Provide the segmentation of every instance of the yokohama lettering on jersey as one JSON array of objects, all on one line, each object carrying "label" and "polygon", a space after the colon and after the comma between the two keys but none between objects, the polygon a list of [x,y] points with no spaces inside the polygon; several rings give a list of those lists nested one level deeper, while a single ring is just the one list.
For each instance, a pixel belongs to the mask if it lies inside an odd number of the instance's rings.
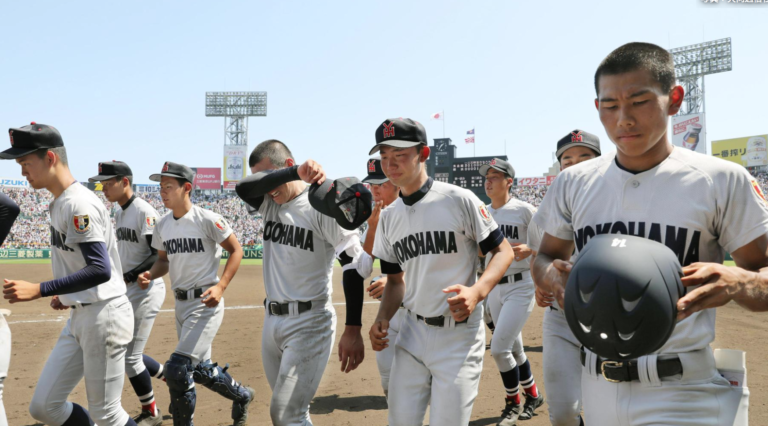
[{"label": "yokohama lettering on jersey", "polygon": [[115,214],[115,219],[118,248],[123,271],[130,271],[140,264],[150,256],[151,251],[146,235],[152,235],[159,216],[156,210],[147,202],[141,198],[135,197],[125,209],[118,208]]},{"label": "yokohama lettering on jersey", "polygon": [[[518,243],[523,244],[527,244],[528,240],[528,229],[533,216],[536,211],[535,207],[528,203],[515,199],[510,199],[506,204],[497,209],[493,209],[492,206],[487,206],[494,219],[498,224],[500,229],[510,244]],[[511,275],[523,271],[530,270],[530,257],[519,261],[513,261],[507,271],[504,275]],[[493,256],[487,255],[485,261],[486,267]]]},{"label": "yokohama lettering on jersey", "polygon": [[[750,184],[752,178],[744,168],[729,162],[675,147],[670,156],[653,169],[635,175],[618,167],[613,153],[572,166],[561,173],[547,193],[533,220],[546,232],[560,239],[575,241],[577,251],[583,250],[592,236],[602,233],[638,235],[661,242],[674,251],[684,266],[696,261],[722,263],[726,251],[733,252],[768,232],[768,206]],[[679,323],[667,343],[660,349],[659,353],[680,353],[704,348],[714,340],[715,310],[709,309],[695,314]]]}]

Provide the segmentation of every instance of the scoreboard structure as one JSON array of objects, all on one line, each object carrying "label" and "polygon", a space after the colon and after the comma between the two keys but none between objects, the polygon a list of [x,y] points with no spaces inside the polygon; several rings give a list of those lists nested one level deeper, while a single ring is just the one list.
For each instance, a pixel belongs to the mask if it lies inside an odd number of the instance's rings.
[{"label": "scoreboard structure", "polygon": [[488,163],[494,158],[508,160],[507,155],[475,157],[466,157],[460,158],[456,157],[457,146],[453,145],[450,138],[434,139],[434,145],[430,147],[431,153],[427,163],[427,174],[435,180],[453,184],[470,190],[486,203],[490,203],[490,199],[486,196],[484,188],[484,177],[479,174],[479,168],[483,165]]}]

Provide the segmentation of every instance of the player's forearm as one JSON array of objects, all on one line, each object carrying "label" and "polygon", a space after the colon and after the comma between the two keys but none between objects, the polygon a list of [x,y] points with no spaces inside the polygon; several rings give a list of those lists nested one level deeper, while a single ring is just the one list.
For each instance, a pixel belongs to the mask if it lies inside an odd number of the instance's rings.
[{"label": "player's forearm", "polygon": [[238,196],[243,200],[255,208],[259,208],[263,200],[263,196],[272,191],[282,184],[300,179],[298,172],[298,166],[294,166],[281,169],[264,171],[250,175],[238,183],[235,189]]},{"label": "player's forearm", "polygon": [[142,273],[151,269],[154,264],[158,259],[158,255],[156,251],[150,255],[143,262],[131,270],[123,274],[124,280],[131,282],[136,281],[138,275]]},{"label": "player's forearm", "polygon": [[162,277],[168,273],[169,269],[169,260],[158,259],[153,265],[150,270],[151,279],[156,279]]},{"label": "player's forearm", "polygon": [[377,321],[384,319],[388,321],[396,314],[402,303],[405,291],[405,284],[401,277],[396,278],[392,276],[388,276],[388,281],[385,287],[376,320]]},{"label": "player's forearm", "polygon": [[367,231],[365,240],[363,244],[363,249],[368,255],[373,256],[372,252],[374,244],[376,231],[378,226],[378,221],[373,223],[369,223],[368,231]]},{"label": "player's forearm", "polygon": [[225,265],[224,271],[218,284],[224,291],[227,287],[236,274],[239,268],[241,261],[243,257],[243,252],[242,248],[238,247],[231,252],[227,261]]},{"label": "player's forearm", "polygon": [[550,292],[550,286],[546,283],[543,282],[543,277],[545,276],[547,268],[554,262],[553,258],[543,253],[539,252],[535,255],[532,265],[531,271],[534,282],[536,286]]},{"label": "player's forearm", "polygon": [[111,266],[105,242],[90,242],[88,243],[80,243],[79,247],[86,263],[85,267],[71,275],[44,282],[40,284],[40,294],[45,297],[57,295],[70,294],[86,290],[94,287],[110,280],[111,276]]},{"label": "player's forearm", "polygon": [[733,300],[742,307],[751,311],[759,312],[768,311],[768,268],[763,268],[758,272],[747,271],[743,269],[741,274],[743,277],[740,281],[740,290],[734,295]]},{"label": "player's forearm", "polygon": [[502,245],[497,252],[493,253],[493,255],[485,270],[473,287],[477,290],[481,300],[485,298],[500,280],[508,269],[514,257],[514,252],[507,242],[506,246]]}]

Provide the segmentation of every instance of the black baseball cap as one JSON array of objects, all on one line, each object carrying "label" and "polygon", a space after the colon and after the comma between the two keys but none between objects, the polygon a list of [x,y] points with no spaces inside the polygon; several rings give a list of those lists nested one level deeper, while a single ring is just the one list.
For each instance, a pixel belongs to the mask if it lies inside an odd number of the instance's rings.
[{"label": "black baseball cap", "polygon": [[119,176],[133,176],[132,170],[130,168],[126,163],[119,161],[113,161],[111,162],[102,162],[98,164],[98,175],[88,179],[89,182],[100,182]]},{"label": "black baseball cap", "polygon": [[488,171],[492,168],[506,174],[511,178],[515,178],[515,173],[514,169],[509,162],[498,158],[494,158],[487,164],[480,166],[479,171],[480,176],[486,176]]},{"label": "black baseball cap", "polygon": [[11,147],[4,151],[0,152],[0,159],[14,159],[22,157],[41,149],[47,149],[61,147],[65,146],[58,130],[52,126],[30,122],[32,124],[18,128],[9,128],[9,135]]},{"label": "black baseball cap", "polygon": [[334,180],[326,179],[322,185],[311,184],[308,195],[310,203],[316,210],[325,215],[334,218],[341,227],[348,230],[358,229],[370,216],[372,211],[373,195],[360,180],[354,177],[347,177]]},{"label": "black baseball cap", "polygon": [[370,158],[367,163],[367,177],[361,181],[365,183],[379,185],[389,181],[389,180],[383,172],[381,165],[381,160],[378,158]]},{"label": "black baseball cap", "polygon": [[558,141],[557,146],[556,156],[559,162],[564,152],[572,147],[583,146],[592,149],[599,156],[601,155],[600,146],[600,141],[597,136],[582,130],[576,129]]},{"label": "black baseball cap", "polygon": [[391,146],[399,148],[408,148],[422,144],[426,145],[428,143],[425,129],[422,124],[414,120],[407,118],[386,119],[377,129],[375,134],[376,140],[376,145],[370,150],[369,155],[373,155],[380,150],[382,146]]},{"label": "black baseball cap", "polygon": [[189,166],[167,161],[163,167],[161,173],[151,175],[149,179],[153,181],[160,182],[163,176],[178,178],[186,180],[194,185],[195,173]]}]

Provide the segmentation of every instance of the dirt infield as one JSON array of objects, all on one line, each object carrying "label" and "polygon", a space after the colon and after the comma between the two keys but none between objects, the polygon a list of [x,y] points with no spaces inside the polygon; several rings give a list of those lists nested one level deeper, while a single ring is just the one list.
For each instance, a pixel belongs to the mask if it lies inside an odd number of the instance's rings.
[{"label": "dirt infield", "polygon": [[[261,266],[243,266],[225,294],[226,312],[223,324],[214,343],[213,357],[216,362],[230,364],[230,370],[235,378],[255,388],[258,396],[250,408],[249,425],[269,425],[269,406],[270,392],[260,358],[260,344],[264,310],[260,306],[264,296]],[[68,316],[48,308],[48,299],[10,306],[2,300],[0,308],[10,308],[14,314],[8,319],[13,335],[13,348],[9,376],[5,382],[4,401],[10,425],[38,425],[29,415],[27,408],[42,368]],[[339,371],[340,365],[335,348],[311,409],[313,422],[318,425],[385,425],[387,412],[374,355],[367,338],[367,331],[378,309],[378,304],[367,299],[363,314],[366,360],[357,370],[345,375]],[[715,347],[748,350],[751,424],[768,424],[767,390],[768,368],[764,360],[768,345],[760,336],[766,336],[768,314],[749,313],[732,304],[719,310]],[[495,425],[503,404],[503,388],[493,360],[487,350],[479,396],[475,403],[472,425]],[[172,314],[173,300],[169,293],[157,320],[145,353],[164,363],[176,345],[176,334]],[[230,425],[230,405],[219,396],[199,386],[195,419],[198,426],[217,425]],[[542,376],[541,323],[544,310],[536,308],[524,329],[525,348],[532,365],[536,381],[545,394]],[[3,277],[37,282],[51,278],[50,265],[7,265],[2,265]],[[123,405],[133,417],[140,412],[137,398],[126,379],[123,395]],[[166,418],[164,424],[170,425],[172,420],[164,413],[169,403],[166,384],[155,381],[156,398]],[[343,294],[340,281],[341,274],[337,271],[334,282],[334,302],[342,304],[336,307],[338,318],[344,318]],[[546,404],[532,420],[519,423],[524,426],[549,425]],[[85,390],[82,381],[76,388],[69,400],[86,405]],[[337,336],[337,342],[343,327],[342,319]]]}]

